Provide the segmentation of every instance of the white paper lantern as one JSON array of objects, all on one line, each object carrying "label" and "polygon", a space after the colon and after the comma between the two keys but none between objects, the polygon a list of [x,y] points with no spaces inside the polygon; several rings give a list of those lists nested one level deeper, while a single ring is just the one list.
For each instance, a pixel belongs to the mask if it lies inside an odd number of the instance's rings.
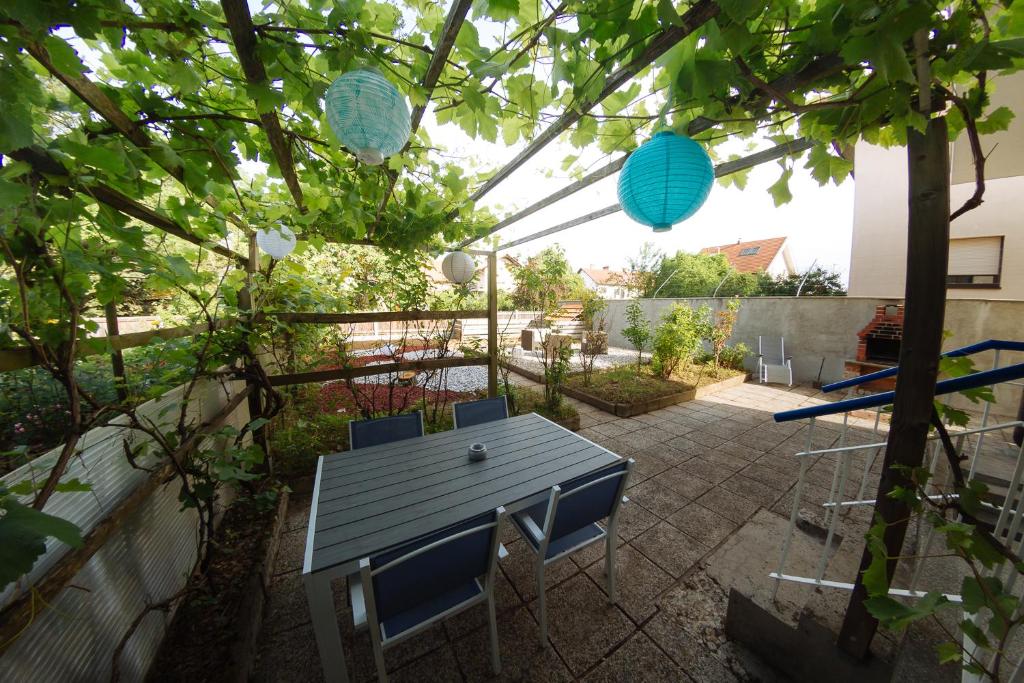
[{"label": "white paper lantern", "polygon": [[287,227],[280,224],[267,230],[261,229],[256,230],[256,241],[260,249],[275,259],[280,260],[284,258],[293,251],[296,245],[296,237],[293,231]]},{"label": "white paper lantern", "polygon": [[475,273],[475,263],[470,255],[462,251],[456,251],[447,255],[443,260],[441,266],[442,272],[449,281],[458,284],[464,284],[471,281]]}]

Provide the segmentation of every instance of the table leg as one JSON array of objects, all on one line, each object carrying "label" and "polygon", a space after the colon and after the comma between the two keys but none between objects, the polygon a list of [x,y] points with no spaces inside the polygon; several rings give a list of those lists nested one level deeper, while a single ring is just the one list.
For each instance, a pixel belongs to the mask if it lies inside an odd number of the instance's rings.
[{"label": "table leg", "polygon": [[308,574],[304,576],[305,587],[313,628],[326,683],[349,683],[338,619],[334,606],[334,598],[331,586],[331,575],[325,572],[320,574]]}]

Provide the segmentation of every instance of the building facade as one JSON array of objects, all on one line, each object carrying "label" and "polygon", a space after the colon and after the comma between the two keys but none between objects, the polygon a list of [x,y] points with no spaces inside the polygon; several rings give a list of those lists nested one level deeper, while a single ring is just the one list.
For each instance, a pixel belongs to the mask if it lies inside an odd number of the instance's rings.
[{"label": "building facade", "polygon": [[[986,188],[981,206],[962,215],[950,224],[950,249],[947,283],[947,298],[1024,300],[1024,217],[1021,210],[1024,193],[1024,119],[1012,120],[1008,130],[981,137],[982,148],[986,156]],[[898,297],[904,296],[907,253],[907,197],[908,187],[906,149],[901,147],[884,148],[861,142],[855,148],[855,194],[849,296]],[[951,209],[956,210],[975,190],[973,161],[966,136],[962,135],[951,146]],[[1024,71],[995,81],[990,107],[1008,107],[1011,111],[1024,112]]]}]

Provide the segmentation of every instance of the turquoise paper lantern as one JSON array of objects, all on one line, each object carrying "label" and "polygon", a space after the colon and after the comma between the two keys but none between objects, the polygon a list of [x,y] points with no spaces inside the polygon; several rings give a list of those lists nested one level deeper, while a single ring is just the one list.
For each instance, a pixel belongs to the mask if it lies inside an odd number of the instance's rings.
[{"label": "turquoise paper lantern", "polygon": [[618,185],[618,199],[625,213],[635,221],[653,228],[655,232],[669,231],[673,225],[691,217],[706,201],[714,181],[714,170],[711,160],[701,145],[686,137],[667,131],[656,134],[628,157],[619,176]]},{"label": "turquoise paper lantern", "polygon": [[326,114],[328,123],[343,145],[352,151],[361,162],[378,166],[386,158],[399,152],[408,141],[411,129],[410,112],[405,100],[394,85],[374,68],[359,68],[339,76],[330,86],[325,94]]}]

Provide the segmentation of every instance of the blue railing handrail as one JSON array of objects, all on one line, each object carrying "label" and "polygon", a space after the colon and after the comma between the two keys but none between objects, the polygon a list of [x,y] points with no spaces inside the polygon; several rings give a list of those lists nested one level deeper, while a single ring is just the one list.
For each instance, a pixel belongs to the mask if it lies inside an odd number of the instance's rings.
[{"label": "blue railing handrail", "polygon": [[[859,397],[821,405],[775,413],[773,417],[776,422],[784,422],[801,419],[841,413],[859,409],[871,408],[891,404],[895,396],[894,390],[882,393]],[[974,373],[960,377],[944,380],[937,383],[935,394],[937,396],[1024,378],[1024,362],[1001,368]]]},{"label": "blue railing handrail", "polygon": [[[974,354],[989,350],[1001,350],[1024,351],[1024,342],[991,339],[943,353],[940,357],[960,357]],[[898,365],[886,369],[825,385],[820,389],[825,393],[858,385],[875,380],[890,377],[898,373]]]}]

